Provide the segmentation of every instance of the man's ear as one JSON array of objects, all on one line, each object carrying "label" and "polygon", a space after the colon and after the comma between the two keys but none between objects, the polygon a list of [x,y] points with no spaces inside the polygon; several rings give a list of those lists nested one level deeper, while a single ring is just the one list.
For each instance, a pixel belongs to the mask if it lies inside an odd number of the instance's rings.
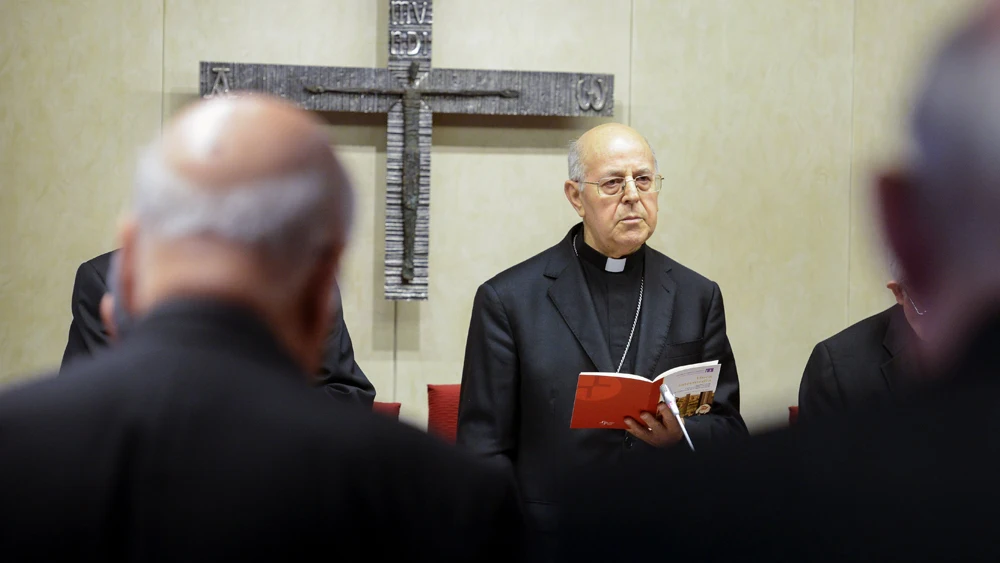
[{"label": "man's ear", "polygon": [[582,219],[585,215],[585,212],[582,199],[582,192],[579,188],[580,184],[571,180],[567,180],[564,185],[564,192],[567,198],[575,210]]},{"label": "man's ear", "polygon": [[316,261],[301,294],[299,305],[299,319],[303,342],[304,359],[307,363],[305,369],[314,374],[320,373],[327,341],[338,313],[337,309],[340,305],[338,300],[339,292],[336,288],[336,277],[343,247],[339,246],[324,251]]},{"label": "man's ear", "polygon": [[898,304],[904,304],[904,295],[902,286],[895,280],[891,280],[885,285],[892,293],[895,299]]},{"label": "man's ear", "polygon": [[118,251],[118,275],[119,293],[113,307],[120,307],[131,315],[135,315],[137,310],[136,263],[138,256],[138,230],[134,218],[124,218],[120,223],[118,238],[120,247]]},{"label": "man's ear", "polygon": [[920,204],[912,178],[903,171],[891,171],[881,174],[877,179],[875,193],[882,234],[891,251],[896,257],[909,285],[918,292],[926,288],[929,275],[927,235],[919,213]]},{"label": "man's ear", "polygon": [[340,258],[343,248],[339,246],[324,251],[316,262],[309,277],[306,281],[300,305],[300,317],[305,333],[323,339],[329,331],[331,320],[335,315],[340,304],[336,299],[340,292],[335,290],[336,278]]},{"label": "man's ear", "polygon": [[114,321],[114,315],[113,311],[114,305],[114,298],[110,293],[106,293],[102,298],[99,307],[99,312],[102,323],[111,340],[116,342],[117,338],[117,328]]}]

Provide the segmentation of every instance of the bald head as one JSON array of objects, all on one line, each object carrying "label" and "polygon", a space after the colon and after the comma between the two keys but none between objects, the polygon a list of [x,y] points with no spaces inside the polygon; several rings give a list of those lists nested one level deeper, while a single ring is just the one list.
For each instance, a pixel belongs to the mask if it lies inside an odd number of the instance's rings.
[{"label": "bald head", "polygon": [[597,126],[587,131],[571,144],[568,157],[569,179],[576,181],[581,181],[592,167],[594,162],[603,160],[611,153],[617,151],[647,151],[656,164],[655,154],[648,142],[638,131],[626,125],[618,123],[605,123]]},{"label": "bald head", "polygon": [[261,179],[293,175],[307,169],[324,170],[337,175],[339,168],[329,147],[329,143],[318,122],[309,114],[285,103],[268,97],[247,95],[238,97],[220,98],[192,105],[172,120],[163,135],[161,150],[167,167],[195,185],[210,190],[236,188]]},{"label": "bald head", "polygon": [[337,266],[348,235],[352,213],[352,188],[319,122],[308,113],[278,99],[260,95],[240,95],[200,101],[183,110],[168,123],[159,139],[143,152],[137,167],[133,203],[133,216],[122,231],[123,289],[128,310],[140,314],[165,299],[181,296],[202,295],[238,301],[261,311],[307,365],[312,365],[325,338]]},{"label": "bald head", "polygon": [[189,106],[168,123],[160,140],[144,153],[137,171],[135,206],[139,227],[149,235],[164,238],[210,235],[261,249],[270,247],[281,257],[295,257],[294,248],[307,249],[313,246],[346,239],[352,212],[352,196],[349,181],[332,151],[320,124],[310,114],[282,101],[261,95],[245,95],[210,99]]}]

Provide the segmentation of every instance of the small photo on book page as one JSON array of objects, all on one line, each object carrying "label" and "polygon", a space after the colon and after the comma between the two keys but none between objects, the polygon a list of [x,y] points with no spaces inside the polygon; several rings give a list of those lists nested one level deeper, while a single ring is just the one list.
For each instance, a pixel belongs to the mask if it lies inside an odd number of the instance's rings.
[{"label": "small photo on book page", "polygon": [[710,413],[718,380],[719,366],[717,362],[713,362],[694,366],[666,375],[664,381],[676,399],[678,410],[682,417],[687,417]]}]

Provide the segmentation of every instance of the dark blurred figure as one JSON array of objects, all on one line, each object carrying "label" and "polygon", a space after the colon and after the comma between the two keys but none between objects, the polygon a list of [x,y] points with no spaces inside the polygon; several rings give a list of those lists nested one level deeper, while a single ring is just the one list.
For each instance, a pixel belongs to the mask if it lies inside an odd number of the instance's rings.
[{"label": "dark blurred figure", "polygon": [[[121,330],[114,325],[132,321],[122,309],[114,310],[114,300],[109,287],[110,272],[113,258],[117,256],[117,250],[99,255],[81,264],[77,271],[72,294],[72,320],[61,366],[62,371],[74,360],[88,357],[108,346],[114,338],[113,332]],[[324,356],[316,382],[331,396],[349,403],[371,408],[377,392],[355,361],[352,341],[344,321],[342,309],[337,306],[326,343]],[[335,284],[333,299],[340,304],[339,287]],[[102,319],[101,306],[108,308],[109,319]]]},{"label": "dark blurred figure", "polygon": [[896,305],[852,325],[815,346],[804,370],[799,391],[799,420],[803,421],[852,408],[878,408],[895,397],[896,392],[920,381],[915,374],[920,368],[919,341],[927,311],[917,304],[907,288],[909,284],[893,258],[890,263],[891,280],[886,284],[896,300]]},{"label": "dark blurred figure", "polygon": [[350,227],[352,198],[348,180],[312,115],[260,95],[199,102],[169,123],[162,139],[139,160],[132,217],[121,229],[120,302],[135,320],[126,338],[107,351],[68,367],[66,374],[22,385],[0,396],[0,549],[4,560],[83,561],[293,561],[305,559],[371,558],[378,560],[509,561],[519,557],[520,513],[511,478],[426,434],[361,409],[335,409],[307,383],[320,364],[331,317],[334,278]]},{"label": "dark blurred figure", "polygon": [[[1000,6],[994,1],[949,41],[932,65],[912,119],[913,152],[903,170],[882,175],[877,191],[883,233],[904,271],[910,295],[925,313],[921,351],[926,368],[937,380],[903,393],[894,406],[881,409],[855,409],[712,450],[671,457],[659,455],[658,465],[590,473],[568,483],[570,508],[563,516],[561,556],[567,561],[633,561],[658,559],[684,561],[959,561],[1000,559],[993,509],[1000,504],[1000,270],[1000,13]],[[732,513],[721,517],[720,506]]]}]

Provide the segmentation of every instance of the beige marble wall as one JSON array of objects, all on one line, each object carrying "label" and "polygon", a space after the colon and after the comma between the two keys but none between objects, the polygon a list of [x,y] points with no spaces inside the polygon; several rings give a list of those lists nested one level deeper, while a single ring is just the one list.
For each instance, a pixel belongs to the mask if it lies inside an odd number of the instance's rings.
[{"label": "beige marble wall", "polygon": [[76,269],[81,262],[114,247],[115,222],[128,196],[132,164],[137,145],[151,137],[161,125],[162,3],[158,0],[93,0],[86,2],[45,2],[34,0],[0,0],[0,383],[58,366],[66,342],[71,290]]},{"label": "beige marble wall", "polygon": [[[435,67],[607,72],[616,74],[616,121],[630,123],[651,138],[666,177],[659,227],[650,244],[721,283],[742,381],[744,414],[754,429],[785,418],[786,407],[795,403],[800,374],[813,343],[889,304],[873,245],[866,196],[871,167],[898,149],[902,108],[896,100],[910,88],[916,62],[944,27],[972,0],[567,0],[535,1],[435,0],[434,61]],[[133,150],[179,108],[196,98],[199,60],[384,67],[388,8],[384,0],[100,0],[84,4],[0,0],[0,234],[0,381],[58,364],[69,319],[68,300],[76,264],[113,246],[114,219],[126,199]],[[385,122],[382,116],[329,116],[329,131],[357,184],[359,219],[341,277],[345,314],[359,361],[383,399],[403,402],[403,418],[420,426],[426,422],[426,384],[459,382],[473,293],[481,281],[555,243],[577,219],[562,194],[567,142],[598,120],[435,117],[432,157],[431,281],[429,302],[384,302],[382,295]]]}]

